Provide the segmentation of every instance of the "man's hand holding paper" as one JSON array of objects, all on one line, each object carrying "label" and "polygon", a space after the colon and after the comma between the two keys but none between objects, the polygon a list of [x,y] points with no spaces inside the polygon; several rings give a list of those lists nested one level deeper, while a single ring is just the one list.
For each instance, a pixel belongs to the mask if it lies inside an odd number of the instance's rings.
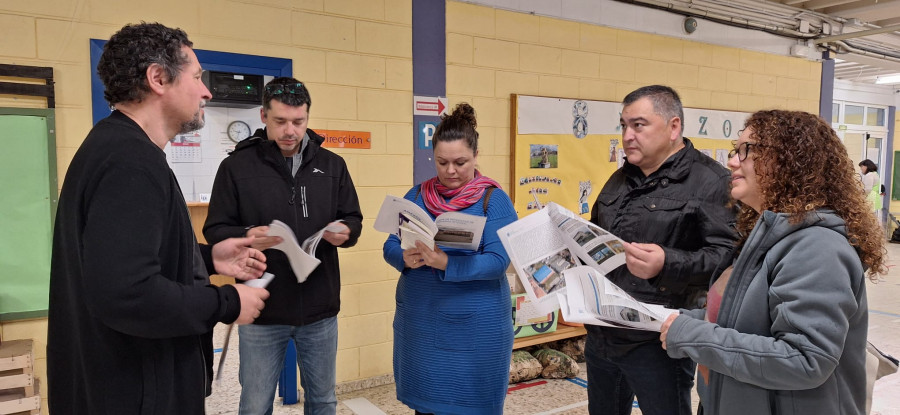
[{"label": "man's hand holding paper", "polygon": [[252,236],[255,238],[251,246],[261,251],[271,248],[284,240],[280,237],[274,236],[267,236],[270,228],[267,226],[259,226],[257,227],[253,227],[247,230],[246,236]]},{"label": "man's hand holding paper", "polygon": [[326,226],[323,233],[322,238],[335,246],[340,246],[349,239],[350,229],[346,225],[339,221],[335,221]]}]

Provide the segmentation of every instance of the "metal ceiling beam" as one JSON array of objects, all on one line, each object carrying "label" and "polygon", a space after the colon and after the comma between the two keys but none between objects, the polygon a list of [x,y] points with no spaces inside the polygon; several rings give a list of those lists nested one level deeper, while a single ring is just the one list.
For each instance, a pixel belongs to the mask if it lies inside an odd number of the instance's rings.
[{"label": "metal ceiling beam", "polygon": [[894,71],[900,72],[900,61],[895,61],[873,57],[865,56],[855,53],[850,53],[846,54],[842,54],[840,57],[846,61],[852,61],[860,64],[872,66]]},{"label": "metal ceiling beam", "polygon": [[838,6],[854,2],[859,0],[813,0],[809,1],[805,1],[801,6],[805,9],[814,10],[818,10],[830,7]]},{"label": "metal ceiling beam", "polygon": [[847,33],[837,35],[818,38],[812,41],[816,44],[821,44],[836,41],[856,38],[891,32],[900,31],[900,24],[896,25],[888,26],[880,28]]},{"label": "metal ceiling beam", "polygon": [[872,23],[878,26],[882,27],[900,24],[900,17],[892,17],[881,20],[873,21]]},{"label": "metal ceiling beam", "polygon": [[855,76],[859,77],[866,76],[877,76],[897,73],[898,72],[879,68],[875,68],[867,67],[862,69],[852,70],[848,69],[843,71],[835,71],[835,77],[848,76]]},{"label": "metal ceiling beam", "polygon": [[887,17],[893,17],[900,16],[900,1],[895,0],[893,1],[884,1],[859,7],[854,4],[869,3],[860,1],[850,4],[828,8],[822,11],[830,15],[846,18],[855,18],[864,21],[872,21]]}]

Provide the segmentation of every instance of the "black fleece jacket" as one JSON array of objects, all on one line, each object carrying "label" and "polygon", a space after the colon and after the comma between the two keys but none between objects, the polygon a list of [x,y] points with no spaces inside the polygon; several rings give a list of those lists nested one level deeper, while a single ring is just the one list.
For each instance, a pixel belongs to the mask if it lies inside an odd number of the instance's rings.
[{"label": "black fleece jacket", "polygon": [[[341,220],[350,228],[350,238],[340,247],[351,247],[358,241],[362,226],[362,216],[356,191],[343,158],[320,146],[324,139],[312,130],[307,130],[310,139],[302,156],[302,163],[295,177],[291,177],[285,160],[275,141],[268,140],[265,129],[259,129],[249,138],[238,144],[233,153],[221,163],[214,182],[207,219],[203,231],[208,241],[214,243],[226,238],[245,235],[249,226],[266,226],[276,219],[291,227],[300,243],[333,221]],[[276,276],[268,287],[270,294],[262,313],[254,324],[306,325],[338,314],[340,307],[340,272],[336,247],[323,240],[318,246],[316,256],[322,262],[303,283],[297,283],[286,256],[281,251],[270,249],[265,251],[267,258],[267,271]]]},{"label": "black fleece jacket", "polygon": [[233,323],[241,308],[235,288],[209,286],[207,268],[212,269],[210,248],[197,246],[187,208],[175,177],[168,166],[165,155],[134,121],[116,110],[92,129],[69,165],[59,201],[53,241],[49,306],[47,360],[50,410],[57,414],[204,414],[204,398],[208,391],[212,358],[211,331],[216,322]]}]

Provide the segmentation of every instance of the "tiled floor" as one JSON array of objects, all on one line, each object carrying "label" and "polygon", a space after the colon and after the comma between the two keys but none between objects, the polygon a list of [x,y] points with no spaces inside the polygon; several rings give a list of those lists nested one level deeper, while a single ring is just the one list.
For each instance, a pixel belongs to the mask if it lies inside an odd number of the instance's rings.
[{"label": "tiled floor", "polygon": [[[584,367],[582,363],[582,375],[572,380],[550,380],[538,379],[513,386],[525,386],[508,393],[505,404],[505,414],[559,414],[564,415],[587,414]],[[870,314],[869,329],[869,340],[885,352],[900,357],[900,244],[888,244],[890,271],[879,284],[867,283]],[[412,410],[396,400],[393,383],[338,395],[338,413],[344,415],[413,414]],[[214,393],[207,401],[207,414],[237,414],[240,387],[237,378],[238,359],[237,346],[237,330],[233,330],[230,342],[233,349],[226,360],[221,384],[214,386]],[[875,384],[872,415],[900,415],[900,373],[881,379]],[[282,405],[280,399],[276,398],[274,414],[303,414],[302,404]],[[225,336],[225,327],[221,325],[216,328],[216,345],[220,348]],[[636,408],[632,414],[641,414],[640,410]],[[220,354],[216,353],[216,365]]]}]

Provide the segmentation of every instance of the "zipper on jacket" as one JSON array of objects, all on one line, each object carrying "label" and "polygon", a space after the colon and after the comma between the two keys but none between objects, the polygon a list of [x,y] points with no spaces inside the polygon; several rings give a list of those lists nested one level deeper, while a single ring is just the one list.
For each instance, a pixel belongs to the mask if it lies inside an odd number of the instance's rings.
[{"label": "zipper on jacket", "polygon": [[303,214],[304,218],[308,218],[307,202],[306,193],[306,186],[301,186],[301,198]]},{"label": "zipper on jacket", "polygon": [[296,191],[296,187],[292,185],[291,188],[291,197],[289,201],[289,205],[294,205],[295,201]]}]

